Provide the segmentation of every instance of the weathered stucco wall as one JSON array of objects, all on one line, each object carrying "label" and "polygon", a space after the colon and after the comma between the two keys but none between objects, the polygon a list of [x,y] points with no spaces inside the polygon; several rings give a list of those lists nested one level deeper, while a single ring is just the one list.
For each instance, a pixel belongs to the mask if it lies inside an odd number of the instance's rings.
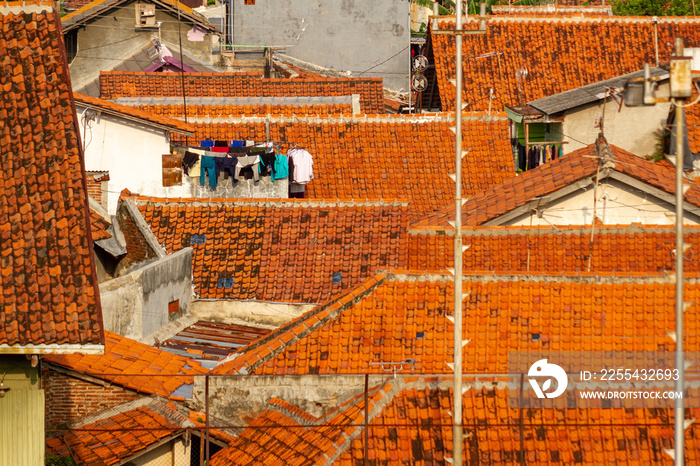
[{"label": "weathered stucco wall", "polygon": [[[637,223],[655,225],[672,225],[675,221],[675,207],[652,196],[615,180],[606,179],[599,185],[596,195],[597,199],[595,215],[603,223],[609,225],[628,225],[632,223]],[[594,191],[593,185],[589,185],[573,193],[553,202],[544,208],[542,217],[528,213],[506,223],[508,225],[541,226],[556,225],[590,225],[593,219]],[[684,223],[690,225],[697,225],[700,219],[687,213],[684,217]]]},{"label": "weathered stucco wall", "polygon": [[[126,275],[100,284],[104,329],[141,341],[145,340],[171,321],[189,313],[192,297],[192,248],[186,248],[171,255],[153,262]],[[168,313],[168,304],[178,300],[178,311],[172,314]]]},{"label": "weathered stucco wall", "polygon": [[350,71],[354,76],[383,77],[385,88],[408,90],[410,50],[409,43],[410,2],[403,0],[345,0],[335,1],[303,0],[291,2],[284,0],[272,0],[258,1],[253,5],[245,5],[243,0],[230,0],[233,11],[233,44],[289,46],[286,51],[287,55],[317,65],[343,71]]},{"label": "weathered stucco wall", "polygon": [[270,176],[261,176],[259,181],[242,179],[235,182],[230,175],[226,180],[222,172],[217,179],[217,184],[216,188],[210,188],[209,179],[205,177],[205,184],[201,184],[200,176],[190,177],[183,174],[183,187],[187,186],[193,197],[200,198],[267,198],[282,199],[290,197],[288,191],[289,187],[288,178],[280,179],[273,181]]},{"label": "weathered stucco wall", "polygon": [[[250,416],[256,415],[265,410],[270,399],[274,397],[284,400],[316,416],[320,416],[364,391],[365,377],[361,375],[335,375],[329,376],[307,375],[305,376],[226,376],[209,378],[209,411],[212,416],[234,422],[250,420]],[[195,377],[194,396],[194,409],[204,411],[205,389],[205,377]],[[375,387],[393,376],[376,375],[369,377],[369,387]]]},{"label": "weathered stucco wall", "polygon": [[[600,127],[596,126],[596,121],[604,120],[603,129],[607,142],[641,157],[653,154],[656,149],[657,137],[657,131],[663,127],[669,114],[670,103],[660,103],[655,105],[630,108],[624,105],[620,106],[617,102],[609,99],[605,105],[602,100],[592,104],[574,109],[565,114],[562,130],[564,134],[564,140],[568,141],[563,150],[564,154],[571,152],[594,143],[601,131]],[[663,86],[659,92],[667,92],[668,86]]]},{"label": "weathered stucco wall", "polygon": [[[135,28],[135,1],[103,13],[84,27],[78,28],[78,48],[76,56],[69,66],[73,89],[79,89],[98,77],[100,70],[111,70],[119,63],[151,45],[151,34],[158,36],[158,30],[145,30]],[[192,28],[192,24],[183,21],[180,26],[183,47],[189,54],[208,63],[212,63],[212,34],[207,34],[202,42],[188,41],[187,32]],[[156,22],[161,21],[160,36],[163,41],[178,45],[178,18],[156,6]],[[170,48],[173,55],[177,57],[177,50]]]},{"label": "weathered stucco wall", "polygon": [[276,328],[290,321],[315,307],[313,304],[292,304],[245,301],[211,300],[196,300],[192,302],[190,313],[200,320],[233,324],[247,325],[271,329]]},{"label": "weathered stucco wall", "polygon": [[[192,197],[191,187],[189,183],[184,183],[180,186],[162,187],[162,155],[170,153],[170,142],[166,131],[112,115],[101,113],[94,120],[87,123],[83,115],[86,107],[76,104],[81,136],[84,143],[86,171],[108,171],[110,179],[107,200],[109,215],[115,215],[120,192],[126,188],[133,192],[149,196],[170,197]],[[125,141],[137,141],[137,143],[125,145]]]}]

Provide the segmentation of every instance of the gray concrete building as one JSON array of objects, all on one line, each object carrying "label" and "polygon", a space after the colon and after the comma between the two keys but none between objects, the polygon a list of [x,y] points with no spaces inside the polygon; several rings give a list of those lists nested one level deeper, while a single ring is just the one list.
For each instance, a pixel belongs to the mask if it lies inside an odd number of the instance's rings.
[{"label": "gray concrete building", "polygon": [[408,91],[410,58],[410,2],[406,0],[346,0],[336,1],[302,0],[291,2],[284,0],[229,0],[225,41],[239,55],[246,51],[259,52],[266,47],[274,47],[276,51],[303,62],[347,73],[351,76],[372,77],[382,77],[386,88]]}]

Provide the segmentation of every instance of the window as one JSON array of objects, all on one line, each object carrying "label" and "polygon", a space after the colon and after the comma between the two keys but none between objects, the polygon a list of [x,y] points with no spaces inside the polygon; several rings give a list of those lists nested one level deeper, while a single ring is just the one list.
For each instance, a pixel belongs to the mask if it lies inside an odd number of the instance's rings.
[{"label": "window", "polygon": [[136,28],[153,28],[157,27],[155,13],[155,5],[149,4],[144,4],[138,3],[135,5],[136,21]]},{"label": "window", "polygon": [[77,28],[68,32],[63,35],[67,56],[67,60],[70,65],[77,54]]}]

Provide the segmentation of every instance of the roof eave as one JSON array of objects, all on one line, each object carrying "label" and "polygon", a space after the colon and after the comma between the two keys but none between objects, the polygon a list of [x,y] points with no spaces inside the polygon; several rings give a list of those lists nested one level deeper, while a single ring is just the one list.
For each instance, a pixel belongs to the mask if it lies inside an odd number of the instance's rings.
[{"label": "roof eave", "polygon": [[84,345],[78,344],[49,344],[27,345],[14,345],[0,344],[0,354],[64,354],[68,355],[73,354],[86,354],[103,355],[106,347],[102,344],[88,344]]},{"label": "roof eave", "polygon": [[111,109],[97,105],[90,104],[76,99],[76,104],[86,108],[94,109],[104,113],[145,124],[152,127],[177,133],[189,136],[195,135],[194,131],[187,130],[173,126],[154,122],[150,120]]}]

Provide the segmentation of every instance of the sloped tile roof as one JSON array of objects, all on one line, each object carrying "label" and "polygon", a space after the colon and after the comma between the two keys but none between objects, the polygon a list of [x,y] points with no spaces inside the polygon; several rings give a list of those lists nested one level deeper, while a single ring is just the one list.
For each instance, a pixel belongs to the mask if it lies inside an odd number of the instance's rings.
[{"label": "sloped tile roof", "polygon": [[[655,26],[651,17],[554,18],[550,17],[523,18],[502,16],[488,18],[486,35],[465,35],[463,44],[463,102],[469,103],[468,110],[486,110],[490,104],[497,109],[521,104],[530,101],[642,69],[645,63],[655,64]],[[430,34],[432,27],[430,23],[428,41],[432,46],[443,110],[454,110],[455,87],[448,81],[455,78],[455,42],[453,36]],[[665,61],[671,53],[675,37],[683,37],[686,47],[700,47],[700,20],[693,18],[660,17],[658,21],[658,56]],[[438,17],[438,29],[455,29],[454,17]],[[464,29],[478,29],[478,20],[469,18],[464,22]],[[520,82],[521,94],[518,90],[517,70],[527,69],[527,76]],[[489,102],[490,88],[494,93],[494,100]]]},{"label": "sloped tile roof", "polygon": [[[597,226],[592,236],[591,227],[497,227],[478,227],[464,231],[463,244],[470,247],[463,253],[463,266],[466,271],[479,272],[483,271],[499,273],[541,273],[558,274],[564,272],[600,272],[661,274],[675,269],[675,229],[672,225],[660,226],[641,225],[623,226]],[[401,267],[405,269],[443,271],[453,267],[454,235],[439,235],[433,229],[415,229],[410,231]],[[685,226],[684,242],[691,245],[684,255],[684,271],[689,272],[700,272],[700,228]]]},{"label": "sloped tile roof", "polygon": [[[119,7],[130,0],[95,0],[62,17],[61,20],[62,28],[64,32],[81,26],[87,23],[93,18],[98,16],[113,8]],[[210,31],[216,31],[216,28],[203,16],[188,6],[176,0],[149,0],[150,3],[164,7],[172,13],[183,15],[183,20],[195,23],[205,28]]]},{"label": "sloped tile roof", "polygon": [[0,87],[3,93],[0,108],[0,179],[4,180],[0,187],[0,277],[3,292],[0,296],[0,353],[5,346],[31,348],[33,352],[101,352],[103,342],[101,313],[92,253],[86,183],[68,71],[57,12],[39,2],[26,5],[28,12],[22,12],[23,2],[2,2],[4,14],[0,15]]},{"label": "sloped tile roof", "polygon": [[90,217],[91,233],[93,241],[98,241],[104,239],[111,238],[111,234],[107,231],[111,225],[101,216],[93,210],[91,208],[90,213]]},{"label": "sloped tile roof", "polygon": [[46,439],[46,450],[48,454],[60,457],[72,457],[78,464],[86,466],[100,466],[116,464],[141,452],[165,438],[182,432],[193,423],[163,403],[156,400],[143,399],[124,404],[100,414],[88,417],[92,422],[79,422],[71,424],[67,432],[62,431],[54,434]]},{"label": "sloped tile roof", "polygon": [[[647,279],[616,276],[615,280],[605,280],[605,274],[581,273],[562,276],[465,276],[463,340],[472,340],[464,348],[464,373],[508,373],[508,351],[623,351],[673,351],[675,344],[667,333],[675,329],[674,284],[668,279]],[[421,274],[378,276],[333,303],[316,308],[250,345],[221,363],[211,371],[215,374],[335,374],[384,373],[380,363],[404,363],[403,372],[431,374],[451,372],[446,363],[452,361],[453,331],[449,316],[454,303],[452,277]],[[686,312],[686,351],[699,350],[697,306],[691,306]],[[700,297],[700,286],[694,281],[685,286],[686,301],[693,302]]]},{"label": "sloped tile roof", "polygon": [[262,78],[258,73],[157,73],[114,71],[101,71],[100,76],[100,97],[109,100],[121,97],[162,96],[182,96],[183,88],[183,78],[186,95],[197,97],[233,96],[240,97],[303,96],[348,96],[359,93],[362,111],[369,114],[383,113],[383,90],[381,78],[339,78],[303,79]]},{"label": "sloped tile roof", "polygon": [[120,105],[100,99],[81,94],[75,93],[74,97],[76,101],[86,106],[97,108],[108,111],[111,113],[121,114],[130,117],[149,123],[153,123],[163,127],[187,134],[192,133],[194,129],[192,125],[187,124],[182,121],[126,106]]},{"label": "sloped tile roof", "polygon": [[[282,115],[301,115],[305,116],[322,115],[352,115],[352,104],[325,104],[297,105],[258,104],[244,105],[193,105],[187,104],[187,118],[200,117],[210,117],[215,118],[231,116],[264,116],[269,114]],[[138,108],[142,111],[156,115],[161,115],[172,118],[184,118],[184,105],[139,105]]]},{"label": "sloped tile roof", "polygon": [[[452,418],[449,413],[453,406],[451,382],[432,379],[403,380],[398,378],[370,391],[368,429],[364,428],[364,401],[361,395],[340,407],[338,415],[318,419],[286,415],[290,408],[280,411],[274,406],[264,412],[226,448],[212,457],[212,465],[329,464],[355,466],[368,460],[369,464],[408,464],[420,466],[443,464],[452,456]],[[465,441],[463,464],[506,465],[511,464],[564,464],[598,465],[610,461],[627,465],[666,465],[671,461],[663,449],[673,448],[673,411],[666,408],[605,408],[583,407],[519,409],[512,406],[512,392],[505,388],[482,382],[464,384],[469,388],[462,396]],[[685,432],[687,462],[698,462],[699,427],[694,422]],[[691,408],[688,418],[698,418],[700,410]]]},{"label": "sloped tile roof", "polygon": [[[462,209],[462,221],[464,226],[479,226],[500,216],[543,196],[548,195],[587,177],[595,176],[600,161],[594,143],[505,181],[471,197]],[[668,163],[652,163],[610,144],[615,163],[614,171],[631,177],[675,196],[675,170]],[[446,227],[449,220],[454,220],[454,207],[450,206],[437,213],[417,222],[415,226],[424,227],[437,226]],[[700,187],[693,183],[685,194],[685,201],[697,206],[700,205]],[[605,176],[605,170],[600,171]]]},{"label": "sloped tile roof", "polygon": [[194,376],[205,374],[209,371],[195,361],[136,341],[111,332],[106,332],[105,355],[52,355],[45,357],[46,361],[55,364],[105,380],[142,393],[158,395],[176,400],[181,400],[185,398],[179,395],[186,386],[193,384]]},{"label": "sloped tile roof", "polygon": [[527,17],[555,16],[561,18],[572,18],[591,17],[608,16],[612,15],[612,9],[610,5],[582,5],[578,2],[573,1],[565,2],[560,1],[555,4],[533,5],[491,5],[491,14],[498,16],[516,16],[520,18]]},{"label": "sloped tile roof", "polygon": [[[673,449],[673,413],[671,409],[613,408],[554,408],[521,410],[512,407],[508,390],[501,388],[473,388],[468,390],[462,397],[465,437],[463,464],[497,465],[516,464],[578,464],[593,466],[610,462],[627,465],[665,465],[673,463],[663,449]],[[409,464],[423,466],[443,464],[444,458],[452,458],[452,419],[448,412],[453,407],[452,390],[444,385],[415,384],[408,386],[389,401],[379,414],[370,421],[368,451],[369,459],[379,464]],[[353,439],[352,443],[334,463],[343,466],[353,466],[364,459],[364,432]],[[693,423],[685,432],[687,463],[697,463],[700,434],[700,428]],[[697,409],[691,409],[691,418],[700,413]]]},{"label": "sloped tile roof", "polygon": [[[447,174],[454,173],[455,137],[450,128],[454,123],[454,117],[445,113],[419,116],[316,118],[270,118],[269,123],[271,140],[281,143],[284,151],[292,141],[307,149],[314,158],[314,180],[306,187],[306,197],[315,199],[394,198],[409,200],[409,209],[421,217],[454,202],[454,182]],[[463,159],[462,191],[465,196],[472,195],[515,176],[515,168],[508,136],[508,121],[504,115],[494,116],[475,114],[463,117],[463,149],[470,151]],[[227,123],[196,123],[195,139],[231,140],[236,139],[262,141],[266,140],[265,118],[243,118]],[[174,141],[185,142],[184,138],[175,137]]]},{"label": "sloped tile roof", "polygon": [[171,253],[186,247],[194,248],[193,275],[196,296],[203,299],[247,299],[294,303],[320,303],[357,285],[383,268],[396,266],[400,247],[409,219],[406,203],[332,201],[316,202],[288,200],[257,201],[212,199],[202,203],[201,199],[168,200],[140,197],[135,199],[141,213],[158,240]]},{"label": "sloped tile roof", "polygon": [[[240,433],[227,449],[222,450],[211,458],[211,466],[249,465],[253,464],[268,465],[284,464],[289,465],[305,465],[326,464],[327,460],[340,453],[349,446],[349,438],[358,434],[362,429],[365,405],[363,395],[359,395],[347,402],[325,417],[318,419],[281,400],[272,399],[268,409],[262,413],[244,430]],[[380,389],[373,388],[368,395],[368,406],[373,407],[384,395],[390,383]]]}]

